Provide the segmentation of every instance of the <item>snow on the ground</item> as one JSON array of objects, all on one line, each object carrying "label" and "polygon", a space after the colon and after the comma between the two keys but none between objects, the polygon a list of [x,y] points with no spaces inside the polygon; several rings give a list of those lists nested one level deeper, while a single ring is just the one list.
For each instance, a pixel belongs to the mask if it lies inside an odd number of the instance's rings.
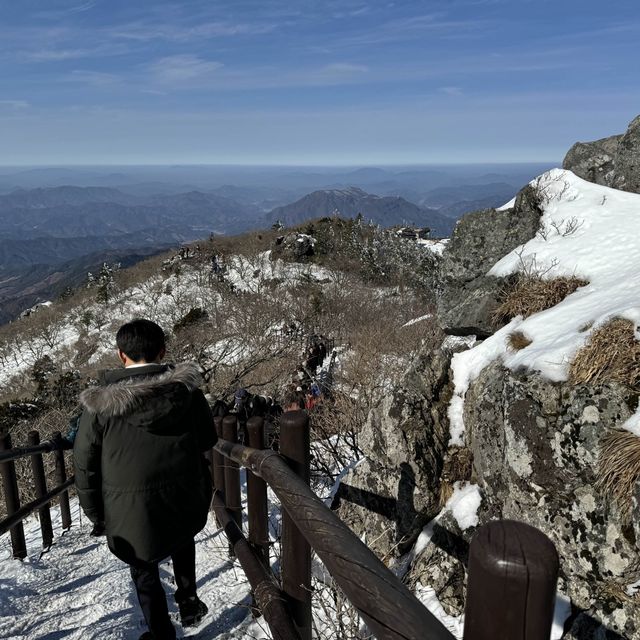
[{"label": "snow on the ground", "polygon": [[[38,522],[34,517],[24,521],[29,556],[23,561],[12,559],[9,534],[0,536],[0,637],[6,640],[94,640],[136,640],[146,628],[136,598],[128,567],[109,552],[104,537],[90,538],[91,523],[80,515],[77,500],[71,500],[73,524],[69,531],[62,533],[58,509],[52,509],[55,538],[52,548],[40,557],[41,539]],[[179,637],[245,640],[269,637],[263,621],[251,621],[249,585],[238,563],[229,559],[227,539],[211,515],[206,527],[196,538],[196,561],[199,596],[209,607],[209,612],[199,627],[182,632],[177,619],[177,607],[169,594],[168,603]],[[175,589],[169,561],[159,566],[166,593],[172,594]]]},{"label": "snow on the ground", "polygon": [[[528,242],[505,256],[489,271],[489,275],[504,276],[517,272],[542,274],[544,278],[575,276],[588,281],[588,285],[580,288],[556,306],[523,319],[517,318],[473,349],[455,355],[452,363],[455,391],[449,410],[451,425],[451,444],[462,444],[464,431],[463,412],[464,396],[469,385],[491,361],[500,358],[506,366],[514,370],[521,368],[538,371],[551,380],[562,381],[567,379],[569,363],[594,330],[612,318],[619,317],[633,321],[637,327],[640,322],[640,305],[638,301],[640,284],[640,194],[629,193],[590,183],[565,170],[553,169],[532,182],[544,196],[541,232]],[[508,349],[506,338],[516,329],[533,341],[530,345],[518,351]],[[628,425],[640,434],[640,411]]]},{"label": "snow on the ground", "polygon": [[438,255],[442,255],[450,239],[446,238],[444,239],[418,239],[417,243],[433,253]]},{"label": "snow on the ground", "polygon": [[[74,354],[76,344],[83,334],[87,341],[96,341],[95,351],[88,361],[93,364],[114,350],[114,332],[123,322],[135,317],[147,317],[169,330],[191,310],[197,307],[215,306],[222,298],[212,285],[211,275],[204,267],[184,261],[179,273],[156,273],[148,279],[120,291],[114,291],[108,304],[91,302],[72,309],[56,322],[47,324],[45,328],[30,335],[17,334],[10,343],[0,344],[0,385],[8,387],[12,381],[28,371],[39,358],[46,354],[64,360],[63,354]],[[280,260],[271,261],[269,250],[251,258],[239,255],[229,257],[225,278],[226,282],[243,292],[269,294],[264,282],[275,278],[287,282],[297,282],[302,279],[326,282],[332,280],[335,274],[330,270],[315,264],[290,263]]]},{"label": "snow on the ground", "polygon": [[426,314],[421,316],[414,319],[410,320],[401,326],[401,328],[408,327],[423,321],[432,317],[432,314]]},{"label": "snow on the ground", "polygon": [[453,494],[449,499],[446,506],[451,512],[462,532],[467,529],[478,525],[478,517],[477,513],[482,500],[480,489],[476,484],[456,482],[454,485],[454,490]]}]

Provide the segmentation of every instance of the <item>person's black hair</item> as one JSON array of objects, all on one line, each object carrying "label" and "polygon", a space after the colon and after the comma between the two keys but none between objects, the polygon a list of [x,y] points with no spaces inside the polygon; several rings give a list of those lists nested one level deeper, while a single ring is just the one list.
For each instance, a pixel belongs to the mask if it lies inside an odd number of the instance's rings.
[{"label": "person's black hair", "polygon": [[304,409],[306,400],[304,393],[299,391],[295,388],[289,388],[285,393],[283,399],[282,406],[287,408],[295,403],[300,409]]},{"label": "person's black hair", "polygon": [[136,319],[121,326],[116,335],[116,343],[118,348],[127,356],[135,362],[139,362],[143,360],[150,362],[155,361],[165,348],[165,334],[161,327],[157,324],[149,320],[143,319]]}]

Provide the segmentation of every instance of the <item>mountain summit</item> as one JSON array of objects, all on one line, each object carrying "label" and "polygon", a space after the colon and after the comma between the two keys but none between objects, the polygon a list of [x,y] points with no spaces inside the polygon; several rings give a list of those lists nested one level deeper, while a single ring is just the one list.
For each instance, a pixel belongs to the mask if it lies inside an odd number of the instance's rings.
[{"label": "mountain summit", "polygon": [[368,193],[359,188],[353,186],[341,189],[317,190],[291,204],[275,208],[267,216],[267,222],[274,223],[279,220],[287,226],[294,226],[302,223],[306,220],[333,215],[349,218],[362,214],[365,220],[370,220],[385,227],[406,224],[429,227],[435,235],[447,235],[451,232],[454,221],[431,209],[422,208],[398,196],[380,196]]}]

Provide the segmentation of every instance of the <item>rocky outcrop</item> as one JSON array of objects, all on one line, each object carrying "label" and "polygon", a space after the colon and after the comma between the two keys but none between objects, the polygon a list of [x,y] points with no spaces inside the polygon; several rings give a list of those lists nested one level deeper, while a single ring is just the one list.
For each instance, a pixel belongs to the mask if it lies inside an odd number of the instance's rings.
[{"label": "rocky outcrop", "polygon": [[[473,473],[484,494],[482,519],[507,518],[525,521],[543,531],[555,544],[561,558],[561,585],[577,608],[591,613],[589,618],[600,622],[612,632],[630,638],[640,626],[640,611],[626,594],[626,587],[639,579],[638,550],[633,529],[622,525],[614,506],[596,489],[599,441],[609,426],[619,424],[632,415],[635,400],[628,390],[616,384],[593,386],[552,383],[536,373],[514,373],[495,363],[485,369],[470,387],[465,399],[465,424],[468,444],[473,453]],[[606,636],[581,634],[574,637],[584,640]]]},{"label": "rocky outcrop", "polygon": [[614,175],[614,160],[622,135],[617,135],[591,142],[579,142],[574,144],[566,155],[563,161],[563,168],[571,171],[578,176],[592,183],[611,187]]},{"label": "rocky outcrop", "polygon": [[402,388],[386,398],[381,407],[371,412],[367,423],[358,440],[366,458],[343,480],[337,495],[341,516],[352,528],[366,536],[367,544],[381,556],[395,555],[407,551],[422,529],[440,510],[440,480],[446,465],[445,455],[449,436],[446,414],[452,390],[448,377],[451,351],[439,350],[425,351],[406,376]]},{"label": "rocky outcrop", "polygon": [[626,132],[619,142],[614,163],[614,178],[611,186],[615,188],[637,193],[640,193],[640,116],[637,116],[630,124]]},{"label": "rocky outcrop", "polygon": [[274,257],[280,257],[295,261],[301,261],[314,255],[315,251],[316,239],[308,234],[292,232],[277,238],[275,242],[273,253]]},{"label": "rocky outcrop", "polygon": [[563,163],[563,168],[571,171],[580,177],[594,183],[640,194],[640,115],[630,123],[625,135],[617,135],[586,143],[580,142],[573,145],[565,157]]},{"label": "rocky outcrop", "polygon": [[495,328],[492,316],[499,303],[500,293],[505,284],[505,280],[486,275],[492,266],[507,253],[534,237],[540,225],[541,210],[538,199],[538,195],[533,187],[528,186],[519,192],[512,208],[503,210],[489,209],[469,214],[459,221],[443,255],[439,272],[440,293],[438,300],[438,315],[445,332],[455,335],[475,335],[483,338],[492,334]]}]

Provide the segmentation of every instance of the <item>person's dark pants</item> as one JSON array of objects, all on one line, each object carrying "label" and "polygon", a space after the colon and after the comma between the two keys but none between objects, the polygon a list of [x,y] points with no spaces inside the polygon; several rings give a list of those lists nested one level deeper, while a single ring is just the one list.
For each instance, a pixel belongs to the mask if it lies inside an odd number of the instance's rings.
[{"label": "person's dark pants", "polygon": [[[176,636],[175,630],[169,618],[166,596],[161,583],[158,563],[150,563],[138,561],[130,567],[131,574],[135,584],[139,602],[149,630],[153,633],[156,640],[175,640]],[[196,595],[195,559],[195,542],[191,541],[171,554],[176,586],[175,599],[178,603]]]}]

